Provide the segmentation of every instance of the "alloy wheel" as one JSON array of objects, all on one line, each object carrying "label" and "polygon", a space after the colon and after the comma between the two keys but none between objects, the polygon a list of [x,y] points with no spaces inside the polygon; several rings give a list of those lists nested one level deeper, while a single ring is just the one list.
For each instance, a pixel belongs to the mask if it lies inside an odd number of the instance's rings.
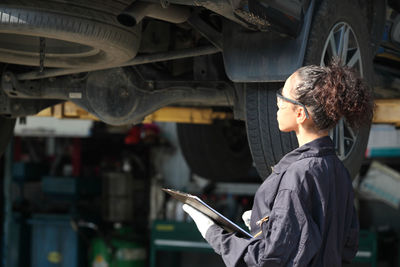
[{"label": "alloy wheel", "polygon": [[[340,58],[342,64],[355,69],[363,78],[362,60],[360,47],[356,36],[351,26],[344,22],[339,22],[333,26],[325,42],[325,43],[320,63],[321,66],[325,66],[329,64],[330,60],[334,57]],[[341,160],[345,160],[351,153],[357,141],[358,132],[351,128],[347,123],[345,118],[341,118],[335,128],[330,131],[330,136],[334,143],[337,155]]]}]

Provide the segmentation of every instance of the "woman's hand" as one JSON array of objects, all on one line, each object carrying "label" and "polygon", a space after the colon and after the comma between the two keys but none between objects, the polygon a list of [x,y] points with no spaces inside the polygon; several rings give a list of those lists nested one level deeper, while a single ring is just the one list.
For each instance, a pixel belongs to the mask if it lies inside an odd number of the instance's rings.
[{"label": "woman's hand", "polygon": [[197,210],[186,204],[185,203],[182,207],[185,212],[188,213],[196,224],[196,225],[200,232],[203,237],[204,238],[205,238],[207,230],[213,225],[215,224],[210,218]]},{"label": "woman's hand", "polygon": [[251,229],[250,222],[252,210],[247,210],[249,211],[245,211],[242,216],[242,218],[245,224],[251,232]]}]

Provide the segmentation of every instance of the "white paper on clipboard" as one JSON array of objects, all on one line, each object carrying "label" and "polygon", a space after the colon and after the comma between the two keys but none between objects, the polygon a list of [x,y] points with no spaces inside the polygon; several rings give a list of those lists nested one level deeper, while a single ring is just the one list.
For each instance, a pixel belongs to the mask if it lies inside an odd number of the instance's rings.
[{"label": "white paper on clipboard", "polygon": [[215,221],[219,225],[229,232],[235,232],[244,237],[249,238],[253,238],[253,236],[233,222],[227,218],[211,207],[198,197],[194,195],[189,194],[170,189],[162,189],[162,190],[181,202],[189,205],[206,215]]}]

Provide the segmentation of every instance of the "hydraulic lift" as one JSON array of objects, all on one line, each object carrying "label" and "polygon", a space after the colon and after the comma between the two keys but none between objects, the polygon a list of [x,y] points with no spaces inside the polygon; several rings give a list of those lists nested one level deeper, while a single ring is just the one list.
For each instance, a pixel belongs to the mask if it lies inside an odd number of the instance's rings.
[{"label": "hydraulic lift", "polygon": [[[165,107],[158,110],[144,118],[143,122],[148,123],[156,121],[165,122],[193,123],[206,124],[211,124],[214,119],[229,119],[233,118],[233,113],[229,112],[215,111],[210,108],[198,108],[176,107]],[[373,122],[374,123],[395,124],[396,126],[400,126],[400,99],[377,99],[375,102],[376,108],[374,113]],[[39,116],[53,116],[59,118],[68,118],[100,120],[98,118],[71,102],[66,102],[46,109],[36,115]]]}]

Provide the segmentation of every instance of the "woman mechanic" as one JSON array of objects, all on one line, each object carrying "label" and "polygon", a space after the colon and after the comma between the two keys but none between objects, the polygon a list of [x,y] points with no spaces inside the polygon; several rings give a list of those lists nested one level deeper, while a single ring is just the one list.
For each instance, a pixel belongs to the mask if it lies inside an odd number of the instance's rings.
[{"label": "woman mechanic", "polygon": [[[250,218],[250,227],[253,238],[247,239],[225,231],[208,217],[187,205],[182,207],[192,217],[202,235],[217,253],[221,255],[226,266],[341,266],[343,262],[350,262],[357,252],[359,227],[353,201],[354,196],[351,179],[348,172],[336,155],[333,143],[327,134],[343,116],[351,126],[358,127],[371,122],[373,110],[373,101],[369,89],[357,75],[348,68],[340,66],[339,62],[335,61],[329,67],[307,66],[300,68],[287,79],[281,91],[277,93],[277,118],[280,130],[286,132],[295,131],[299,147],[286,155],[273,168],[272,174],[267,178],[256,192]],[[246,212],[244,217],[250,213]]]}]

